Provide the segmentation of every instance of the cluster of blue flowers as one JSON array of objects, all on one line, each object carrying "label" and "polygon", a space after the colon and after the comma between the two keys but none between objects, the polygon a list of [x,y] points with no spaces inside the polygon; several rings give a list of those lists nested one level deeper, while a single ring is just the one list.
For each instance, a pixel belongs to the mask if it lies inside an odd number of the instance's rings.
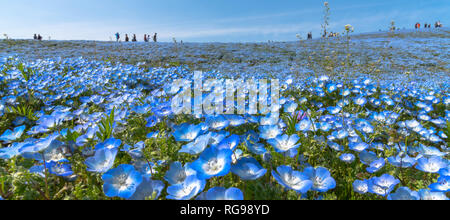
[{"label": "cluster of blue flowers", "polygon": [[[325,76],[305,82],[288,80],[283,83],[280,114],[263,115],[178,115],[171,110],[171,99],[175,93],[166,82],[177,77],[189,77],[189,70],[182,68],[154,69],[147,72],[137,66],[115,64],[81,59],[45,60],[23,64],[15,59],[2,60],[0,81],[5,82],[0,93],[0,116],[8,121],[1,137],[0,160],[9,160],[19,157],[31,162],[33,166],[27,168],[29,172],[44,178],[49,174],[68,182],[80,181],[82,173],[73,167],[83,164],[86,172],[101,176],[103,195],[128,199],[161,199],[163,194],[166,199],[179,200],[199,199],[208,200],[244,200],[247,193],[239,182],[265,182],[271,187],[296,193],[302,198],[318,199],[317,195],[324,196],[337,193],[353,185],[353,191],[363,195],[368,193],[388,199],[448,199],[450,166],[448,145],[450,106],[448,88],[429,89],[416,86],[405,87],[376,83],[366,79],[347,82],[334,81]],[[176,150],[175,155],[156,155],[145,145],[164,141]],[[27,105],[41,106],[30,113],[12,110]],[[428,187],[423,188],[411,181],[412,175],[423,178]],[[146,131],[145,137],[138,140],[133,136],[139,130]],[[231,180],[237,183],[228,189],[220,181]],[[141,127],[132,127],[132,120],[142,120]],[[104,119],[110,115],[114,116],[106,129]],[[25,80],[24,75],[27,67],[29,76]],[[19,65],[26,65],[25,70],[20,70]]]}]

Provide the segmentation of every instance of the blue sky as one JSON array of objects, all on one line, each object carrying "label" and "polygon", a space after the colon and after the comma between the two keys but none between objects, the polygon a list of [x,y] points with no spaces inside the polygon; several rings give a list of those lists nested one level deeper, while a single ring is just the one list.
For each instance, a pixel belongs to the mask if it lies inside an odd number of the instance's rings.
[{"label": "blue sky", "polygon": [[[307,32],[312,31],[315,38],[320,34],[323,15],[323,1],[319,0],[0,0],[0,34],[6,33],[13,38],[28,38],[35,33],[40,33],[47,39],[50,35],[52,39],[65,40],[109,40],[115,32],[126,33],[137,33],[141,39],[144,33],[152,33],[157,32],[162,41],[171,41],[173,37],[177,39],[192,42],[241,42],[274,40],[279,41],[287,41],[296,40],[295,35],[299,33],[305,36]],[[341,33],[345,24],[352,24],[357,32],[369,32],[387,29],[391,20],[396,21],[398,27],[412,28],[415,22],[434,22],[439,19],[445,26],[450,20],[450,5],[447,0],[330,0],[331,14],[330,30]]]}]

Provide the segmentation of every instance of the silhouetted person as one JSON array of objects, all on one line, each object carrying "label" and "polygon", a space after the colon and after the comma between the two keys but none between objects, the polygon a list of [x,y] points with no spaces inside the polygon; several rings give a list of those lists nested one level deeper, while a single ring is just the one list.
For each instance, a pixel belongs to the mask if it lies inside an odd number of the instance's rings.
[{"label": "silhouetted person", "polygon": [[156,42],[157,42],[157,33],[155,33],[153,37],[153,41]]},{"label": "silhouetted person", "polygon": [[34,34],[34,35],[33,39],[36,40],[37,40],[37,34]]},{"label": "silhouetted person", "polygon": [[132,42],[137,42],[136,34],[133,34]]},{"label": "silhouetted person", "polygon": [[118,33],[115,34],[116,38],[117,43],[120,39],[120,34]]},{"label": "silhouetted person", "polygon": [[40,34],[38,34],[37,39],[40,41],[42,41],[43,38],[42,37]]},{"label": "silhouetted person", "polygon": [[129,42],[129,37],[127,33],[125,36],[125,42]]},{"label": "silhouetted person", "polygon": [[148,42],[148,39],[146,34],[144,34],[144,42]]}]

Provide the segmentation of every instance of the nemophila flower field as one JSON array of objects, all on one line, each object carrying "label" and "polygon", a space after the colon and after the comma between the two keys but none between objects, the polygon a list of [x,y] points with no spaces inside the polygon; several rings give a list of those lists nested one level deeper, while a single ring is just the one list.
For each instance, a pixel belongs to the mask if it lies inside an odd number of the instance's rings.
[{"label": "nemophila flower field", "polygon": [[[421,200],[448,199],[450,173],[448,138],[450,131],[450,101],[448,75],[448,65],[435,66],[437,77],[425,77],[422,72],[408,74],[388,72],[400,67],[392,65],[384,69],[388,77],[355,71],[355,66],[317,62],[308,66],[310,74],[287,72],[283,64],[255,64],[252,72],[269,66],[270,71],[255,73],[210,70],[203,72],[203,84],[208,79],[237,79],[232,95],[240,88],[247,90],[246,107],[252,103],[249,97],[251,90],[241,79],[280,79],[279,113],[257,114],[182,114],[171,104],[184,89],[173,89],[172,82],[177,79],[193,80],[198,59],[188,65],[155,65],[150,67],[142,62],[130,64],[123,60],[100,59],[96,57],[32,59],[24,55],[4,58],[0,61],[0,199],[12,200],[29,199],[57,199],[198,200],[351,200]],[[226,89],[214,83],[210,90],[202,92],[203,101],[218,100],[224,102]],[[330,67],[338,73],[325,72]],[[213,67],[215,63],[207,62],[208,67]],[[371,51],[382,57],[382,52]],[[268,103],[273,102],[269,93]],[[366,64],[368,70],[372,64]]]}]

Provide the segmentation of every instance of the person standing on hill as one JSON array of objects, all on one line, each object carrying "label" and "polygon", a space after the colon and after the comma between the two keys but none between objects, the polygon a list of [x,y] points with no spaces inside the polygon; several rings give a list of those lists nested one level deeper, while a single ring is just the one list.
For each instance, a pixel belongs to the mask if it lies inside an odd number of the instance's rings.
[{"label": "person standing on hill", "polygon": [[36,40],[37,40],[37,34],[34,34],[34,35],[33,39]]},{"label": "person standing on hill", "polygon": [[127,33],[125,36],[125,42],[129,42],[129,37]]},{"label": "person standing on hill", "polygon": [[155,33],[153,37],[153,40],[156,44],[157,40],[157,33]]},{"label": "person standing on hill", "polygon": [[148,39],[146,34],[144,34],[144,42],[148,42]]},{"label": "person standing on hill", "polygon": [[137,42],[136,34],[133,34],[132,42]]},{"label": "person standing on hill", "polygon": [[119,42],[120,38],[120,34],[118,32],[114,35],[116,36],[116,41]]}]

